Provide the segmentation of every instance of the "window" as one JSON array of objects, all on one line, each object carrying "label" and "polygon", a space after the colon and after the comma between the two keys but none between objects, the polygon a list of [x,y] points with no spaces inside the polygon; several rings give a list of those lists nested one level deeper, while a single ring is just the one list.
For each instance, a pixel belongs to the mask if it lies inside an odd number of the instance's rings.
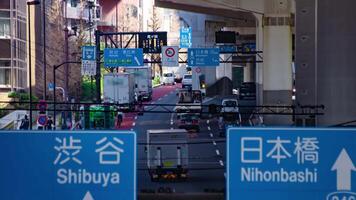
[{"label": "window", "polygon": [[173,74],[171,73],[166,73],[162,75],[165,77],[173,77]]},{"label": "window", "polygon": [[10,36],[10,19],[0,19],[0,38],[9,38]]},{"label": "window", "polygon": [[10,12],[8,11],[1,11],[0,9],[0,18],[10,18]]},{"label": "window", "polygon": [[0,68],[0,85],[6,85],[6,86],[10,85],[10,74],[11,70],[7,68]]},{"label": "window", "polygon": [[77,7],[78,3],[78,0],[72,0],[70,1],[71,7]]},{"label": "window", "polygon": [[17,37],[22,40],[27,40],[27,36],[26,23],[22,22],[19,20],[18,19],[17,28],[17,35],[18,33]]}]

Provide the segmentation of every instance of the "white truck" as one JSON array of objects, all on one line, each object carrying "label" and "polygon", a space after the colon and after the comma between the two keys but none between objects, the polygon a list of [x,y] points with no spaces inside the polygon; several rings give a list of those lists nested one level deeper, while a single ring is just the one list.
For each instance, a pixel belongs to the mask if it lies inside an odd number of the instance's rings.
[{"label": "white truck", "polygon": [[188,166],[189,162],[188,155],[188,134],[186,130],[182,129],[161,129],[157,130],[147,130],[147,164],[152,181],[169,180],[183,180],[187,178],[188,172]]},{"label": "white truck", "polygon": [[178,98],[178,101],[174,109],[176,113],[193,113],[200,114],[202,110],[202,95],[200,90],[182,89],[180,89],[177,94]]},{"label": "white truck", "polygon": [[220,132],[220,136],[225,136],[225,131],[226,133],[227,128],[232,127],[242,126],[242,120],[241,115],[239,109],[238,100],[233,98],[226,98],[222,100],[222,104],[221,115],[218,122]]},{"label": "white truck", "polygon": [[152,71],[151,67],[145,66],[146,67],[142,67],[126,68],[125,71],[134,75],[134,77],[136,92],[138,96],[138,100],[145,101],[143,100],[150,101],[152,98]]},{"label": "white truck", "polygon": [[134,79],[134,75],[129,73],[119,73],[117,74],[111,73],[104,75],[104,89],[103,93],[104,97],[104,102],[109,103],[115,103],[120,104],[119,108],[124,109],[132,109],[134,108],[134,104],[136,101],[135,86]]}]

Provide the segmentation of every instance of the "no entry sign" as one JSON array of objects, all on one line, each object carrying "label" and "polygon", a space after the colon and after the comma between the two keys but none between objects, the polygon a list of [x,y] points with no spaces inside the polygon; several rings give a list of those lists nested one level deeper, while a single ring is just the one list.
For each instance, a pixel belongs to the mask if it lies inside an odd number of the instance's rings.
[{"label": "no entry sign", "polygon": [[163,47],[162,56],[162,65],[165,66],[177,66],[179,65],[178,58],[178,54],[179,48],[175,46],[165,46],[167,47]]}]

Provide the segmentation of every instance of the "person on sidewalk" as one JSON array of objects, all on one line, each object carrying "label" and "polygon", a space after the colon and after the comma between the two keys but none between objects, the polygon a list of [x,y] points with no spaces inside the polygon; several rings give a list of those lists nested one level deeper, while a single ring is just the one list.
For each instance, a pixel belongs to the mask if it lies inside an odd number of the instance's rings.
[{"label": "person on sidewalk", "polygon": [[118,112],[117,114],[115,127],[117,128],[115,129],[121,128],[121,127],[123,120],[123,113],[122,112]]},{"label": "person on sidewalk", "polygon": [[46,127],[46,130],[53,130],[53,124],[54,124],[51,116],[49,116],[48,119]]},{"label": "person on sidewalk", "polygon": [[30,123],[27,115],[25,115],[21,122],[20,129],[21,130],[28,130],[29,128]]}]

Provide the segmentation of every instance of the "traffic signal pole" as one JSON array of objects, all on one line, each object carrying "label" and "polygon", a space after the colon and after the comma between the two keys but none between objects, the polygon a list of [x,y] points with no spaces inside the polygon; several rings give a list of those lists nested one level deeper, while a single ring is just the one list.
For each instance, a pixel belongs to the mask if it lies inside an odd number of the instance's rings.
[{"label": "traffic signal pole", "polygon": [[97,29],[95,32],[95,36],[96,54],[96,77],[95,75],[96,81],[96,101],[97,103],[101,103],[101,71],[100,66],[101,62],[100,51],[100,33]]}]

